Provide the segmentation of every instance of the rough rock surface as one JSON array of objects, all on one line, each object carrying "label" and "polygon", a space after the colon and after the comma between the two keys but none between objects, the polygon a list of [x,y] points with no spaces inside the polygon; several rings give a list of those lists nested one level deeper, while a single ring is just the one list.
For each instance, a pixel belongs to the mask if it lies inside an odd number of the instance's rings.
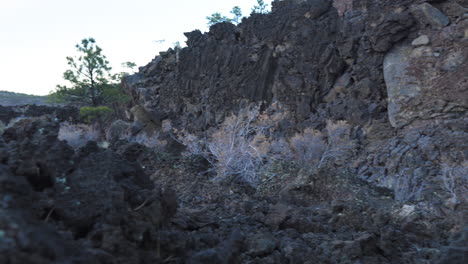
[{"label": "rough rock surface", "polygon": [[175,196],[170,189],[163,190],[152,183],[142,169],[136,163],[122,159],[119,155],[109,150],[102,150],[96,148],[94,153],[76,153],[64,142],[57,139],[59,124],[45,116],[33,119],[26,118],[19,121],[5,131],[0,142],[0,263],[143,263],[156,262],[161,259],[156,251],[139,253],[142,248],[154,242],[160,229],[177,210],[177,202]]},{"label": "rough rock surface", "polygon": [[[464,16],[450,11],[467,5],[461,1],[443,1],[435,6],[423,1],[353,1],[339,0],[291,1],[273,1],[273,13],[266,15],[257,14],[245,19],[238,27],[228,23],[215,24],[205,35],[197,30],[186,34],[188,39],[186,48],[163,52],[137,74],[126,80],[134,99],[134,103],[143,107],[156,123],[168,118],[179,122],[195,131],[204,130],[221,122],[226,114],[243,106],[243,102],[264,102],[266,107],[273,101],[279,101],[294,111],[295,123],[307,122],[313,113],[324,119],[345,119],[359,125],[374,120],[386,120],[388,114],[391,124],[395,127],[405,126],[415,119],[432,119],[436,117],[463,113],[466,109],[467,36],[465,30],[468,24]],[[409,43],[420,35],[426,35],[431,41],[430,46],[412,47]],[[439,27],[426,21],[439,21]]]},{"label": "rough rock surface", "polygon": [[[466,1],[354,0],[274,0],[272,13],[252,15],[237,26],[226,23],[216,24],[205,35],[198,31],[187,33],[187,48],[163,52],[136,74],[125,79],[133,100],[130,112],[135,123],[115,122],[108,134],[112,142],[110,149],[103,149],[91,142],[76,152],[57,138],[59,124],[49,117],[20,120],[9,126],[0,137],[0,263],[466,263],[468,206],[467,187],[468,164],[467,79],[467,60]],[[352,160],[335,167],[284,171],[287,177],[274,179],[279,190],[267,184],[256,190],[240,184],[218,184],[206,171],[208,164],[201,159],[183,157],[175,143],[172,152],[164,152],[126,141],[119,131],[157,132],[168,118],[175,127],[184,127],[196,133],[215,127],[231,111],[235,111],[251,102],[263,102],[265,108],[275,100],[290,108],[292,117],[285,130],[300,130],[306,127],[321,128],[329,120],[347,120],[353,127],[353,138],[358,146]],[[411,41],[424,34],[431,42],[413,47]]]},{"label": "rough rock surface", "polygon": [[[202,130],[219,123],[228,112],[238,110],[244,101],[250,101],[270,103],[276,99],[293,110],[296,122],[302,122],[310,117],[310,113],[319,113],[325,117],[337,119],[347,119],[357,122],[365,122],[373,118],[386,118],[386,89],[381,69],[385,52],[409,34],[414,23],[414,19],[409,10],[400,6],[411,1],[394,1],[375,4],[355,1],[354,8],[341,17],[329,1],[275,1],[273,5],[273,12],[267,15],[257,14],[250,17],[238,26],[226,23],[215,24],[205,35],[198,31],[187,33],[187,48],[180,50],[170,50],[161,54],[128,81],[136,103],[141,105],[157,120],[176,119],[194,130]],[[350,76],[350,80],[338,92],[334,85],[341,76]],[[324,99],[330,92],[329,102],[324,105]]]},{"label": "rough rock surface", "polygon": [[[466,169],[464,144],[467,140],[466,125],[453,125],[466,123],[468,103],[468,43],[466,1],[384,1],[334,0],[336,1],[273,1],[273,13],[252,15],[237,26],[226,23],[214,24],[208,33],[194,31],[187,34],[187,48],[164,51],[136,74],[127,79],[127,86],[140,112],[144,111],[152,126],[160,126],[161,121],[169,119],[177,126],[196,132],[204,131],[219,124],[230,111],[235,111],[251,102],[263,102],[265,108],[275,100],[286,106],[293,114],[284,130],[300,130],[306,127],[320,128],[329,120],[346,120],[360,131],[360,162],[351,166],[364,179],[390,187],[397,176],[410,177],[415,169],[427,177],[426,171],[442,171],[444,164],[456,164],[444,159],[432,159],[426,157],[443,157],[463,153],[455,159],[458,166]],[[443,135],[436,143],[423,143],[428,156],[406,157],[408,146],[399,139],[410,137],[415,134],[424,135],[426,139]],[[430,42],[420,46],[413,46],[410,42],[422,35],[427,36]],[[389,152],[399,159],[392,161],[373,161],[369,156],[388,157]],[[405,158],[413,161],[405,163]]]},{"label": "rough rock surface", "polygon": [[454,24],[442,30],[424,29],[425,34],[431,40],[431,44],[417,47],[403,42],[386,54],[383,67],[387,87],[388,99],[388,111],[391,124],[395,127],[402,127],[417,119],[442,119],[457,118],[465,115],[468,107],[468,78],[466,74],[468,70],[468,38],[464,38],[465,30],[468,25],[468,21],[464,20],[458,24]]},{"label": "rough rock surface", "polygon": [[395,202],[390,191],[372,185],[340,170],[302,171],[298,180],[282,194],[252,192],[239,185],[228,186],[207,180],[207,176],[197,172],[198,161],[156,152],[136,143],[117,141],[113,150],[87,146],[75,152],[57,138],[58,124],[46,117],[21,120],[5,131],[0,141],[0,262],[5,263],[346,263],[358,261],[365,263],[438,263],[462,263],[466,257],[466,232],[460,219],[466,218],[466,211],[424,203],[415,204]]},{"label": "rough rock surface", "polygon": [[[245,19],[237,26],[226,23],[215,24],[207,34],[196,31],[187,33],[187,48],[164,51],[136,74],[127,79],[127,87],[133,98],[133,104],[151,120],[151,125],[157,127],[168,118],[175,126],[188,129],[195,133],[206,131],[222,122],[225,116],[253,102],[261,102],[264,109],[274,102],[279,102],[290,110],[293,115],[285,129],[296,131],[307,127],[322,128],[327,120],[346,120],[355,127],[359,148],[355,160],[343,167],[374,187],[378,186],[391,189],[394,193],[377,195],[389,196],[401,203],[418,203],[416,211],[423,209],[435,218],[445,215],[459,219],[466,217],[467,155],[468,130],[467,125],[468,91],[468,61],[467,2],[454,0],[426,1],[302,0],[273,1],[272,13],[265,15],[257,14]],[[325,182],[314,185],[318,177],[298,174],[281,191],[281,199],[284,203],[307,205],[309,201],[341,199],[348,200],[361,194],[343,191],[351,183],[340,180],[333,181],[338,187],[320,196],[321,190],[327,190]],[[400,230],[393,228],[382,233],[363,234],[362,241],[358,235],[329,243],[345,255],[342,259],[328,260],[332,263],[349,260],[352,255],[375,250],[387,257],[398,251],[389,241],[376,242],[377,238],[389,236],[401,237],[396,233],[435,225],[431,220],[411,222],[409,218]],[[287,239],[275,241],[275,249],[271,249],[273,243],[263,243],[264,232],[253,232],[259,241],[246,240],[249,245],[257,247],[250,256],[261,255],[265,263],[306,262],[302,259],[287,258],[289,252],[293,255],[296,250],[312,256],[326,256],[326,252],[312,252],[292,235],[300,227],[296,226]],[[263,224],[274,230],[285,224],[285,219],[294,219],[286,205],[277,210],[255,213],[256,220],[271,215]],[[445,254],[448,249],[432,248],[425,243],[419,257],[435,260]],[[462,264],[465,254],[454,247],[454,260],[444,260]],[[357,257],[367,263],[391,262],[377,256],[366,258]],[[401,236],[404,247],[409,246],[418,235]],[[204,251],[199,257],[216,256],[214,246],[211,251]],[[454,185],[449,182],[456,176],[462,181]],[[428,37],[415,43],[410,44],[420,36]],[[327,230],[322,225],[310,230]],[[307,220],[298,220],[299,225],[306,225]],[[460,225],[457,232],[462,232]]]},{"label": "rough rock surface", "polygon": [[77,108],[71,107],[50,106],[38,105],[32,105],[10,106],[6,106],[0,105],[0,121],[7,125],[11,120],[22,117],[38,117],[44,115],[50,115],[57,118],[61,121],[75,121],[79,120],[79,113]]}]

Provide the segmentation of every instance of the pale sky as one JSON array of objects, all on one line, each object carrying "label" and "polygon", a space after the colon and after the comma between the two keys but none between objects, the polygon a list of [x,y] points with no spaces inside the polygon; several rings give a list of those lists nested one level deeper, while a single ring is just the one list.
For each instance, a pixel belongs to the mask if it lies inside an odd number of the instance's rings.
[{"label": "pale sky", "polygon": [[[103,50],[115,72],[121,71],[120,64],[127,61],[135,62],[139,67],[147,64],[161,51],[173,46],[177,40],[184,44],[186,39],[183,33],[198,29],[203,32],[208,30],[206,17],[217,11],[228,17],[232,16],[229,12],[233,6],[240,6],[245,17],[249,15],[252,7],[256,4],[256,0],[113,0],[0,0],[0,90],[41,95],[47,94],[58,84],[64,83],[62,76],[67,67],[65,56],[77,56],[75,45],[84,38],[93,37]],[[162,44],[157,41],[166,40]],[[271,0],[265,1],[269,5]]]}]

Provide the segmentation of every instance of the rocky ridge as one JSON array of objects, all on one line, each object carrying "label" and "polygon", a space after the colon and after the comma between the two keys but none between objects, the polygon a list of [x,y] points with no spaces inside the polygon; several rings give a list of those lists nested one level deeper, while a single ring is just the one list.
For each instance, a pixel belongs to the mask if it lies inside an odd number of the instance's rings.
[{"label": "rocky ridge", "polygon": [[256,190],[241,183],[220,184],[205,172],[209,164],[203,159],[180,155],[182,147],[168,136],[164,139],[171,142],[167,151],[155,150],[116,135],[107,150],[91,142],[76,151],[57,138],[60,123],[49,116],[20,120],[9,125],[0,138],[0,259],[2,263],[465,263],[468,257],[468,239],[466,190],[468,126],[466,113],[468,88],[466,78],[468,36],[466,30],[468,5],[465,1],[446,1],[287,0],[273,2],[272,14],[253,14],[237,26],[225,23],[216,24],[205,35],[198,31],[187,33],[187,48],[163,52],[138,73],[126,79],[127,89],[134,99],[128,114],[133,124],[121,122],[113,135],[128,129],[135,134],[164,130],[165,120],[199,135],[217,127],[230,112],[235,112],[253,102],[261,103],[264,110],[278,101],[291,112],[290,121],[280,124],[284,134],[309,128],[322,129],[328,120],[345,120],[354,127],[352,136],[357,145],[355,155],[342,164],[320,168],[291,168],[286,165],[276,168],[276,178]]},{"label": "rocky ridge", "polygon": [[466,174],[467,168],[466,159],[468,90],[467,79],[468,64],[467,5],[465,1],[391,1],[327,0],[293,1],[273,1],[272,13],[268,14],[254,14],[237,26],[227,23],[215,24],[205,35],[198,31],[187,33],[187,48],[164,51],[127,81],[128,90],[133,96],[135,105],[132,109],[134,120],[160,127],[165,120],[196,133],[202,133],[218,126],[229,113],[236,112],[250,103],[261,103],[264,110],[274,103],[280,103],[291,112],[290,119],[281,124],[283,133],[298,131],[308,128],[321,129],[328,120],[345,120],[356,128],[355,139],[360,142],[357,156],[347,168],[353,170],[360,178],[383,187],[398,190],[401,178],[414,178],[418,185],[427,185],[427,195],[443,196],[443,175],[448,168],[458,168],[460,174]]}]

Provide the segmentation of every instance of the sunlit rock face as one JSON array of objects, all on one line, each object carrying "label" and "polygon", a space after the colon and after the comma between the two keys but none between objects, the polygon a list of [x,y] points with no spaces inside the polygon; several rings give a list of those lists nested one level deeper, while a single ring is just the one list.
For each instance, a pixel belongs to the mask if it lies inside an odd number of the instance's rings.
[{"label": "sunlit rock face", "polygon": [[[421,23],[429,25],[419,30],[420,35],[414,39],[410,39],[396,46],[385,55],[383,69],[388,96],[388,112],[390,124],[395,127],[403,127],[417,120],[431,120],[456,118],[464,115],[468,106],[468,95],[467,82],[468,62],[467,64],[468,52],[467,38],[465,31],[468,24],[466,20],[441,28],[439,27],[449,23],[429,23],[430,19],[441,19],[442,16],[449,19],[438,10],[417,16]],[[436,17],[430,17],[434,12]],[[420,6],[413,7],[419,10]],[[429,5],[425,3],[424,8]]]}]

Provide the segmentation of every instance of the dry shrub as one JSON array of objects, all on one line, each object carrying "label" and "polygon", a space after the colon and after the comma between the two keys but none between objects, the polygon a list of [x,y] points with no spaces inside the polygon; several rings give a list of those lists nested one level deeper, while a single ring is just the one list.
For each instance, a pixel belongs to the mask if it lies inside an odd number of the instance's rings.
[{"label": "dry shrub", "polygon": [[294,160],[301,166],[314,166],[320,162],[324,153],[327,148],[327,145],[321,132],[310,128],[306,128],[303,132],[297,133],[289,139],[289,146],[293,155]]},{"label": "dry shrub", "polygon": [[453,199],[455,203],[464,202],[464,203],[468,202],[468,167],[464,166],[450,166],[447,164],[443,164],[441,171],[442,173],[443,187],[446,192],[450,194],[451,198]]},{"label": "dry shrub", "polygon": [[302,166],[309,167],[316,167],[320,168],[331,162],[331,165],[341,165],[352,157],[356,148],[356,143],[351,137],[351,131],[352,127],[345,121],[328,121],[324,132],[308,128],[301,132],[297,133],[289,139],[289,147],[293,156],[294,160]]},{"label": "dry shrub", "polygon": [[333,3],[333,5],[336,9],[340,17],[344,15],[346,11],[352,10],[353,6],[353,1],[351,0],[334,0]]},{"label": "dry shrub", "polygon": [[118,140],[121,140],[128,137],[130,135],[131,123],[121,120],[117,120],[113,122],[112,122],[108,128],[106,128],[105,133],[106,139],[110,142],[114,142]]},{"label": "dry shrub", "polygon": [[156,151],[160,151],[164,150],[167,144],[167,140],[163,139],[160,132],[155,130],[141,129],[143,130],[135,134],[132,130],[132,123],[126,122],[122,120],[115,120],[106,131],[106,137],[109,142],[114,142],[120,140],[131,142],[135,142],[145,146],[151,149]]},{"label": "dry shrub", "polygon": [[351,137],[352,128],[346,121],[342,120],[336,121],[332,121],[328,120],[325,128],[327,135],[327,146],[318,165],[319,168],[323,167],[325,162],[330,160],[336,165],[341,165],[352,157],[355,153],[357,145],[355,141]]},{"label": "dry shrub", "polygon": [[161,138],[161,137],[160,133],[156,132],[149,134],[145,132],[141,132],[134,136],[130,136],[126,139],[130,142],[135,142],[145,146],[153,150],[158,151],[163,151],[167,145],[167,141]]},{"label": "dry shrub", "polygon": [[232,176],[238,176],[244,181],[255,187],[260,181],[258,171],[260,170],[268,152],[270,143],[266,135],[267,127],[260,126],[254,122],[259,116],[259,106],[254,106],[241,110],[238,114],[234,114],[226,118],[220,127],[208,137],[201,139],[192,134],[182,131],[175,130],[179,141],[185,145],[189,154],[200,155],[204,157],[211,163],[217,174],[216,179],[222,181],[229,179]]},{"label": "dry shrub", "polygon": [[258,106],[248,107],[226,118],[222,124],[213,132],[205,137],[201,138],[182,130],[172,129],[175,133],[177,140],[186,146],[187,153],[191,155],[200,155],[208,160],[217,174],[216,179],[224,181],[235,175],[255,188],[262,181],[263,173],[270,165],[283,161],[292,161],[304,167],[321,167],[331,160],[335,164],[341,164],[353,154],[356,145],[351,138],[351,126],[344,121],[327,122],[325,133],[308,128],[288,139],[282,138],[273,138],[274,131],[279,129],[278,124],[290,115],[288,111],[277,104],[261,114]]},{"label": "dry shrub", "polygon": [[422,193],[426,188],[426,184],[422,181],[418,181],[414,176],[415,175],[409,174],[411,175],[395,175],[393,178],[393,185],[394,197],[396,201],[403,202],[415,201],[421,197]]},{"label": "dry shrub", "polygon": [[77,149],[83,146],[90,141],[97,141],[99,138],[99,132],[90,125],[80,124],[73,124],[66,122],[62,122],[60,126],[58,138],[67,142],[72,148]]}]

